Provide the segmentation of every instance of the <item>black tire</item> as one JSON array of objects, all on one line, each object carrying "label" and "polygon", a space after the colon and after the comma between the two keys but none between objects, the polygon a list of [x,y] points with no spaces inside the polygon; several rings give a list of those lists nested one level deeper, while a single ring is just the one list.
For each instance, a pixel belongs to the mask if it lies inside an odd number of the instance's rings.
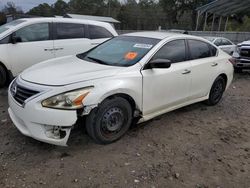
[{"label": "black tire", "polygon": [[213,106],[219,103],[222,97],[225,90],[226,85],[226,81],[223,77],[219,76],[220,77],[217,77],[213,84],[211,89],[210,91],[209,98],[206,102],[207,105]]},{"label": "black tire", "polygon": [[242,68],[235,67],[234,70],[235,73],[242,73]]},{"label": "black tire", "polygon": [[96,143],[101,144],[108,144],[116,141],[119,139],[126,133],[130,126],[132,122],[132,110],[131,106],[127,100],[121,97],[113,97],[115,98],[107,99],[100,104],[98,108],[93,109],[90,114],[86,117],[86,129],[88,134]]},{"label": "black tire", "polygon": [[5,85],[7,81],[7,73],[5,68],[1,65],[0,66],[0,87],[1,89],[4,85],[5,87]]}]

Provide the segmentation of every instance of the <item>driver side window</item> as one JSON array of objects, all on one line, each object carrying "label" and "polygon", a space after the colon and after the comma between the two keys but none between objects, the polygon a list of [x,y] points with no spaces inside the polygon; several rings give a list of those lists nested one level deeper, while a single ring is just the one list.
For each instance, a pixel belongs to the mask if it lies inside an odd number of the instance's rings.
[{"label": "driver side window", "polygon": [[175,40],[170,42],[169,42],[162,47],[153,57],[152,60],[159,59],[166,59],[171,61],[171,63],[174,63],[186,61],[186,49],[185,40]]},{"label": "driver side window", "polygon": [[30,25],[20,29],[19,30],[15,32],[15,36],[18,37],[20,37],[22,43],[23,42],[27,42],[42,41],[49,40],[49,24],[47,23],[40,23],[36,24]]}]

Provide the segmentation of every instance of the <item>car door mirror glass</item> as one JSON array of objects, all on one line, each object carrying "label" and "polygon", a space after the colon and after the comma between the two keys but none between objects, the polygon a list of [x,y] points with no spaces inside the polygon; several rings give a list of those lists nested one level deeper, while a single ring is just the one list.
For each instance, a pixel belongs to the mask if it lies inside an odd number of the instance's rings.
[{"label": "car door mirror glass", "polygon": [[145,69],[150,69],[159,68],[163,68],[167,69],[165,68],[170,68],[171,64],[171,61],[167,59],[154,59],[156,60],[152,60],[146,65]]}]

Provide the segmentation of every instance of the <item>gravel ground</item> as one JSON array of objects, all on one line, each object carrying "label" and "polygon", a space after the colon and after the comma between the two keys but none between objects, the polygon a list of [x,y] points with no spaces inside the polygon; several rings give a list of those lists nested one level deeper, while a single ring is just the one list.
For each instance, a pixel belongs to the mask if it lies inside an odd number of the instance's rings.
[{"label": "gravel ground", "polygon": [[196,104],[168,113],[148,122],[132,128],[120,141],[106,146],[94,144],[92,140],[80,129],[73,131],[69,143],[69,147],[61,147],[45,144],[21,135],[11,122],[7,112],[7,96],[6,89],[0,90],[0,177],[0,187],[54,187],[136,187],[155,188],[159,187],[216,188],[250,188],[250,182],[250,83],[250,74],[245,73],[240,75],[236,75],[233,83],[225,94],[222,102],[214,107],[209,107],[201,103]]}]

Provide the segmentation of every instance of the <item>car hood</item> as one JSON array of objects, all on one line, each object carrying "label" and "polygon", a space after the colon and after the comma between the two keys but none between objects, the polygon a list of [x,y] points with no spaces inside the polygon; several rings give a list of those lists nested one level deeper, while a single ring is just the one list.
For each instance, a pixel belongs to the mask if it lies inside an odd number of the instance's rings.
[{"label": "car hood", "polygon": [[241,43],[238,44],[238,46],[250,46],[250,39],[249,41],[245,41]]},{"label": "car hood", "polygon": [[33,66],[27,69],[20,75],[21,79],[22,79],[28,82],[44,85],[55,86],[61,86],[90,80],[113,76],[118,72],[125,67],[118,67],[103,65],[91,62],[85,61],[80,59],[75,56],[65,56],[67,57],[58,58],[46,61]]}]

